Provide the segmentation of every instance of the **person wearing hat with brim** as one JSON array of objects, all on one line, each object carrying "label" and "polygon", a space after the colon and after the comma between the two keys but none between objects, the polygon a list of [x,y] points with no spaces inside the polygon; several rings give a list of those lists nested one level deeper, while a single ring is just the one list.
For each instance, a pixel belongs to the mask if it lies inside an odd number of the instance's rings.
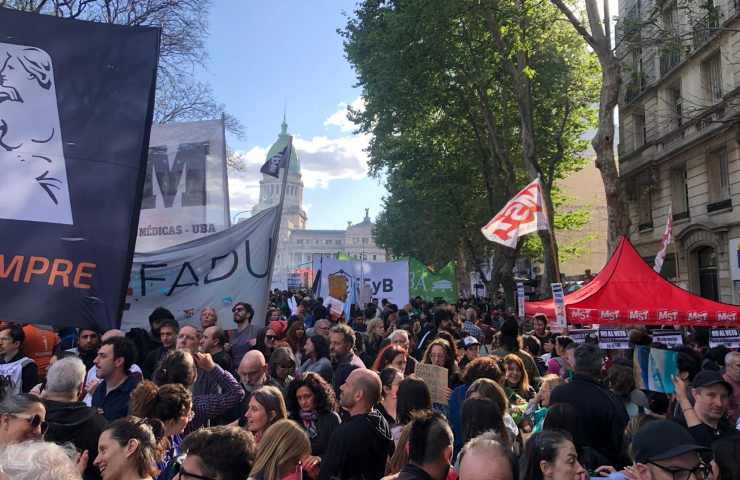
[{"label": "person wearing hat with brim", "polygon": [[[634,435],[630,450],[634,465],[626,468],[623,474],[628,480],[710,480],[712,472],[710,465],[701,459],[704,453],[711,455],[711,450],[702,445],[696,443],[693,436],[682,426],[672,420],[655,420],[647,423]],[[609,476],[610,479],[616,480],[622,471]]]},{"label": "person wearing hat with brim", "polygon": [[686,421],[686,425],[695,442],[709,449],[714,441],[728,436],[740,434],[730,423],[727,418],[731,395],[733,391],[731,385],[724,380],[720,372],[709,370],[702,370],[694,378],[691,384],[691,395],[694,400],[692,404],[688,394],[688,383],[679,376],[673,376],[676,397]]},{"label": "person wearing hat with brim", "polygon": [[461,342],[462,346],[464,349],[465,353],[459,364],[460,369],[464,369],[466,365],[476,358],[480,357],[480,342],[473,336],[466,336]]}]

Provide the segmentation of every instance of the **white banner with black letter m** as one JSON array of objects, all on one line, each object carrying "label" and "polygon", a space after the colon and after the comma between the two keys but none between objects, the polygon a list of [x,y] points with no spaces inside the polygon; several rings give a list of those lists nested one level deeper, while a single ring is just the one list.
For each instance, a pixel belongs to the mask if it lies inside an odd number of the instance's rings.
[{"label": "white banner with black letter m", "polygon": [[181,325],[188,324],[199,325],[200,311],[206,307],[216,308],[220,325],[226,329],[233,328],[232,305],[238,302],[246,302],[253,306],[255,323],[260,326],[264,321],[266,305],[268,300],[269,261],[271,238],[277,216],[277,206],[266,210],[226,230],[179,245],[148,253],[135,254],[131,273],[122,322],[122,328],[126,330],[136,327],[149,330],[148,316],[157,307],[161,306],[170,310]]}]

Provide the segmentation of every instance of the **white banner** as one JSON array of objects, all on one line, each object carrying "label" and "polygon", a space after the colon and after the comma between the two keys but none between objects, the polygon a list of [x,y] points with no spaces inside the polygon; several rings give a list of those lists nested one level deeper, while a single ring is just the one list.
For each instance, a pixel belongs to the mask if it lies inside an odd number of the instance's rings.
[{"label": "white banner", "polygon": [[516,282],[517,292],[517,296],[518,316],[522,321],[525,317],[525,297],[524,286],[522,282]]},{"label": "white banner", "polygon": [[176,245],[224,230],[230,226],[224,128],[222,120],[214,120],[158,125],[152,126],[147,167],[135,251],[145,253]]},{"label": "white banner", "polygon": [[361,282],[369,288],[371,297],[379,300],[386,299],[400,308],[409,303],[409,269],[407,260],[392,262],[367,262],[342,260],[326,257],[315,257],[313,261],[313,269],[315,273],[321,270],[320,288],[317,295],[326,298],[330,296],[344,302],[350,292],[350,288],[354,281]]},{"label": "white banner", "polygon": [[561,331],[567,327],[566,308],[565,308],[563,287],[561,283],[552,283],[551,286],[555,310],[556,320],[554,325],[552,325],[552,330]]},{"label": "white banner", "polygon": [[176,246],[145,254],[135,254],[121,328],[128,329],[135,327],[149,329],[148,316],[156,307],[161,306],[170,310],[181,324],[199,324],[199,313],[205,307],[216,308],[220,325],[227,329],[234,328],[232,306],[241,301],[249,303],[255,309],[254,324],[263,326],[268,298],[268,270],[270,245],[278,208],[272,207],[224,231]]}]

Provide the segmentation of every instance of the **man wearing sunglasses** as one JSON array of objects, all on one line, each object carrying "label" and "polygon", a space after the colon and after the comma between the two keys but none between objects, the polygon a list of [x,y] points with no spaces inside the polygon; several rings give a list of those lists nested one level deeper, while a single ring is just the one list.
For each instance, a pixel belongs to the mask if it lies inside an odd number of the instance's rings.
[{"label": "man wearing sunglasses", "polygon": [[631,450],[635,465],[626,469],[625,476],[630,479],[637,480],[708,480],[711,476],[711,467],[701,459],[701,454],[712,451],[702,446],[697,445],[689,432],[678,423],[668,420],[656,420],[648,423],[637,432],[633,439]]},{"label": "man wearing sunglasses", "polygon": [[246,352],[252,348],[255,344],[259,328],[251,323],[254,313],[252,306],[244,302],[238,302],[232,307],[233,319],[237,326],[237,329],[230,332],[230,341],[232,361],[232,365],[238,365]]}]

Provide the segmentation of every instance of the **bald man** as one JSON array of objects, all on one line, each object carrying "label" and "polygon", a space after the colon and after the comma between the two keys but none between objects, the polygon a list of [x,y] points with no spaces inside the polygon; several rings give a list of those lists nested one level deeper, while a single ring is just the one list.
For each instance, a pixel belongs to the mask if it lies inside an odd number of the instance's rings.
[{"label": "bald man", "polygon": [[244,400],[236,407],[230,410],[225,416],[228,422],[236,420],[241,420],[246,412],[253,392],[263,386],[268,385],[277,386],[270,379],[267,373],[267,363],[263,354],[258,350],[249,350],[242,358],[236,370],[239,382],[245,393]]},{"label": "bald man", "polygon": [[515,464],[512,460],[512,456],[508,448],[495,433],[487,432],[472,439],[463,448],[459,456],[459,480],[516,480]]},{"label": "bald man", "polygon": [[394,446],[389,425],[381,414],[372,407],[380,400],[382,385],[377,372],[363,368],[352,370],[345,383],[340,387],[340,406],[349,413],[350,419],[339,426],[332,434],[326,455],[322,458],[319,480],[328,480],[332,478],[383,478],[387,458],[394,452]]}]

